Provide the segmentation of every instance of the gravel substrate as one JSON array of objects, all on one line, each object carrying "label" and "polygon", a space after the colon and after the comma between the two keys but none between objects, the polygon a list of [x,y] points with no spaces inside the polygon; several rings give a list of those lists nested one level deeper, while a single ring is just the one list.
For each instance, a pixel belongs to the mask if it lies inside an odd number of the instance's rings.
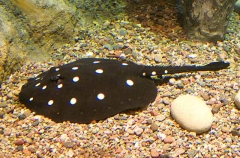
[{"label": "gravel substrate", "polygon": [[[240,84],[240,66],[239,62],[240,46],[240,24],[239,15],[233,13],[225,41],[215,44],[187,41],[182,29],[175,19],[174,7],[163,8],[166,16],[159,20],[157,26],[151,27],[149,22],[155,23],[154,18],[147,11],[159,11],[146,3],[143,8],[147,8],[138,21],[133,21],[131,17],[124,15],[120,21],[105,21],[101,24],[96,24],[85,29],[75,39],[77,43],[73,46],[67,45],[53,51],[52,58],[47,62],[27,62],[19,71],[15,73],[1,86],[0,93],[0,157],[60,157],[116,157],[120,158],[147,157],[227,157],[240,157],[240,112],[235,106],[233,101],[234,95],[238,92]],[[119,114],[102,121],[89,124],[79,124],[67,122],[56,123],[47,118],[33,113],[18,102],[18,94],[27,79],[47,70],[52,66],[68,63],[82,57],[111,58],[115,57],[130,60],[139,64],[152,65],[203,65],[215,61],[227,61],[231,63],[230,68],[216,72],[202,72],[182,74],[182,78],[172,79],[167,83],[157,86],[159,92],[155,102],[143,109]],[[214,120],[211,130],[198,136],[195,132],[188,132],[179,126],[170,115],[170,103],[181,94],[189,94],[202,97],[212,109]],[[131,16],[136,16],[137,12]]]}]

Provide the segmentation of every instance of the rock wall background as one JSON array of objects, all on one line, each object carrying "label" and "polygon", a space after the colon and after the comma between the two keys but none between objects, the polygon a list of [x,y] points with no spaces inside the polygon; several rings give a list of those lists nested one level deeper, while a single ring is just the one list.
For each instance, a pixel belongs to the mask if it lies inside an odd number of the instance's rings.
[{"label": "rock wall background", "polygon": [[48,59],[49,55],[54,48],[58,48],[67,43],[70,44],[74,42],[74,37],[81,32],[81,28],[86,26],[92,22],[92,20],[100,21],[104,18],[108,18],[112,15],[118,14],[124,6],[123,2],[117,0],[113,2],[108,2],[102,3],[102,1],[95,0],[81,0],[77,1],[71,0],[8,0],[10,1],[0,0],[0,30],[0,82],[8,78],[11,73],[17,70],[26,59],[38,61],[43,61]]}]

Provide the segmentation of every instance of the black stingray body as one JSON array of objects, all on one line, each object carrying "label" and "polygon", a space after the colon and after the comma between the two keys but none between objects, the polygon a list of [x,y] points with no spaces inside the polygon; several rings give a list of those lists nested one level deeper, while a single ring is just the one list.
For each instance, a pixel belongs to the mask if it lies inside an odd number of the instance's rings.
[{"label": "black stingray body", "polygon": [[155,84],[149,77],[156,75],[160,77],[164,74],[169,74],[192,71],[213,71],[225,68],[230,64],[222,62],[211,63],[205,66],[190,66],[176,67],[170,66],[162,67],[158,66],[154,67],[148,66],[141,66],[129,61],[122,61],[107,59],[85,58],[87,59],[81,59],[66,65],[51,68],[49,71],[44,72],[35,78],[31,78],[23,87],[19,95],[20,102],[24,104],[28,108],[38,114],[44,115],[56,122],[68,121],[82,123],[89,123],[94,120],[101,120],[128,109],[132,109],[145,106],[154,101],[157,95],[157,90]]}]

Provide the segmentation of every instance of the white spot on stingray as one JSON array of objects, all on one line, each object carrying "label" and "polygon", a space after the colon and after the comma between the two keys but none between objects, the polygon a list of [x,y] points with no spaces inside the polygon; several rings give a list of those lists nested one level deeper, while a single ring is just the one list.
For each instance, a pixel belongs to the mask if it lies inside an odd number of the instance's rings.
[{"label": "white spot on stingray", "polygon": [[56,68],[55,70],[56,72],[60,70],[60,68]]},{"label": "white spot on stingray", "polygon": [[133,86],[134,82],[131,80],[127,80],[126,82],[128,86]]},{"label": "white spot on stingray", "polygon": [[125,63],[122,63],[122,66],[127,66],[129,64]]},{"label": "white spot on stingray", "polygon": [[40,83],[38,83],[34,86],[36,87],[40,85]]},{"label": "white spot on stingray", "polygon": [[104,72],[103,71],[102,69],[101,69],[97,69],[95,72],[99,74]]},{"label": "white spot on stingray", "polygon": [[56,87],[58,88],[62,88],[63,86],[63,84],[60,84]]},{"label": "white spot on stingray", "polygon": [[97,96],[97,97],[99,100],[103,100],[105,97],[106,96],[102,93],[99,93]]},{"label": "white spot on stingray", "polygon": [[29,100],[30,102],[33,101],[33,97],[32,96]]},{"label": "white spot on stingray", "polygon": [[35,78],[35,80],[40,80],[39,76],[38,78]]},{"label": "white spot on stingray", "polygon": [[70,104],[74,105],[75,103],[76,105],[77,99],[76,98],[72,98],[70,101]]},{"label": "white spot on stingray", "polygon": [[154,71],[153,70],[152,75],[156,75],[156,71]]},{"label": "white spot on stingray", "polygon": [[72,67],[72,70],[77,70],[79,68],[77,67]]},{"label": "white spot on stingray", "polygon": [[97,64],[101,62],[99,61],[94,61],[93,64]]},{"label": "white spot on stingray", "polygon": [[77,76],[73,78],[73,82],[75,82],[79,81],[79,76],[78,78]]},{"label": "white spot on stingray", "polygon": [[144,72],[143,71],[142,76],[146,76],[146,73]]},{"label": "white spot on stingray", "polygon": [[53,100],[49,100],[48,103],[49,107],[50,106],[55,102]]},{"label": "white spot on stingray", "polygon": [[48,87],[46,85],[42,87],[42,90],[44,90]]},{"label": "white spot on stingray", "polygon": [[168,72],[168,70],[165,70],[164,73],[167,74]]}]

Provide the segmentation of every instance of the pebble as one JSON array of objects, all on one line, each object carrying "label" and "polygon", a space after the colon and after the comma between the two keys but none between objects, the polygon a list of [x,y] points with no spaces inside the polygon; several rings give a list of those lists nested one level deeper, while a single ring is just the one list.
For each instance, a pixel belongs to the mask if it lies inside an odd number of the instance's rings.
[{"label": "pebble", "polygon": [[135,127],[134,130],[133,130],[136,135],[139,136],[143,133],[143,129],[139,127]]},{"label": "pebble", "polygon": [[4,134],[4,128],[2,127],[0,127],[0,134]]},{"label": "pebble", "polygon": [[110,44],[106,44],[104,45],[103,46],[103,47],[109,50],[113,50],[113,46]]},{"label": "pebble", "polygon": [[31,155],[31,151],[30,151],[27,149],[23,149],[23,154],[27,156],[30,156]]},{"label": "pebble", "polygon": [[23,149],[24,149],[22,145],[19,145],[19,147],[18,145],[16,149],[19,151],[23,151]]},{"label": "pebble", "polygon": [[24,144],[24,140],[20,139],[18,140],[17,140],[13,143],[16,145],[23,145]]},{"label": "pebble", "polygon": [[4,118],[5,113],[4,112],[0,112],[0,118]]},{"label": "pebble", "polygon": [[152,158],[156,158],[159,157],[159,154],[155,148],[151,149],[151,156]]},{"label": "pebble", "polygon": [[240,109],[240,92],[239,90],[234,99],[235,104],[238,109]]},{"label": "pebble", "polygon": [[92,52],[87,52],[86,55],[87,58],[92,58],[94,55],[94,53]]},{"label": "pebble", "polygon": [[75,144],[75,143],[71,141],[66,141],[68,142],[64,142],[64,146],[67,148],[73,148]]},{"label": "pebble", "polygon": [[171,78],[169,81],[170,86],[171,85],[174,85],[176,81],[175,78]]},{"label": "pebble", "polygon": [[240,127],[239,129],[235,128],[233,129],[232,129],[231,133],[233,136],[237,136],[240,137]]},{"label": "pebble", "polygon": [[153,132],[157,131],[158,129],[158,125],[154,123],[153,124],[152,123],[150,127]]},{"label": "pebble", "polygon": [[1,102],[0,104],[0,108],[4,108],[8,107],[8,104],[4,102]]},{"label": "pebble", "polygon": [[160,114],[156,116],[156,121],[160,121],[160,122],[166,119],[166,116],[162,114]]},{"label": "pebble", "polygon": [[167,151],[171,150],[171,144],[167,143],[168,144],[164,144],[162,148],[162,150],[166,152]]},{"label": "pebble", "polygon": [[124,36],[127,35],[127,31],[125,29],[121,29],[119,32],[119,34]]},{"label": "pebble", "polygon": [[26,115],[25,114],[21,114],[17,117],[21,120],[22,120],[26,118]]},{"label": "pebble", "polygon": [[171,136],[166,136],[164,139],[164,143],[172,143],[174,140],[175,139]]},{"label": "pebble", "polygon": [[170,101],[168,97],[164,97],[163,99],[163,103],[166,105],[169,105],[170,103]]},{"label": "pebble", "polygon": [[129,48],[125,50],[122,52],[127,55],[132,54],[132,49]]},{"label": "pebble", "polygon": [[185,152],[185,149],[181,148],[177,148],[177,150],[176,148],[172,156],[175,157],[177,157]]},{"label": "pebble", "polygon": [[209,95],[206,93],[202,93],[201,96],[202,97],[204,101],[206,101],[210,99]]},{"label": "pebble", "polygon": [[177,88],[181,89],[184,88],[184,84],[180,81],[178,82],[177,83]]},{"label": "pebble", "polygon": [[32,124],[33,127],[39,125],[39,120],[35,120]]},{"label": "pebble", "polygon": [[31,144],[32,143],[32,139],[30,138],[25,138],[25,142]]},{"label": "pebble", "polygon": [[188,158],[194,158],[198,151],[193,149],[191,150],[189,150],[187,154],[188,156]]},{"label": "pebble", "polygon": [[195,96],[189,95],[182,95],[177,98],[172,102],[171,109],[171,113],[172,117],[176,120],[176,122],[180,124],[180,126],[189,131],[195,132],[198,134],[205,132],[210,129],[213,121],[213,116],[210,109],[205,103],[202,99]]},{"label": "pebble", "polygon": [[222,132],[226,133],[230,131],[231,130],[227,127],[225,126],[224,125],[221,129]]},{"label": "pebble", "polygon": [[212,113],[215,114],[219,112],[220,108],[220,106],[214,106],[212,109]]},{"label": "pebble", "polygon": [[31,111],[28,109],[24,111],[24,115],[27,117],[31,115]]},{"label": "pebble", "polygon": [[66,142],[67,138],[68,140],[69,138],[67,134],[63,134],[60,136],[60,140],[63,142]]},{"label": "pebble", "polygon": [[154,110],[149,113],[153,116],[157,116],[158,115],[158,111],[156,110]]},{"label": "pebble", "polygon": [[162,58],[160,54],[156,54],[154,57],[154,60],[157,62],[161,62],[162,60]]}]

